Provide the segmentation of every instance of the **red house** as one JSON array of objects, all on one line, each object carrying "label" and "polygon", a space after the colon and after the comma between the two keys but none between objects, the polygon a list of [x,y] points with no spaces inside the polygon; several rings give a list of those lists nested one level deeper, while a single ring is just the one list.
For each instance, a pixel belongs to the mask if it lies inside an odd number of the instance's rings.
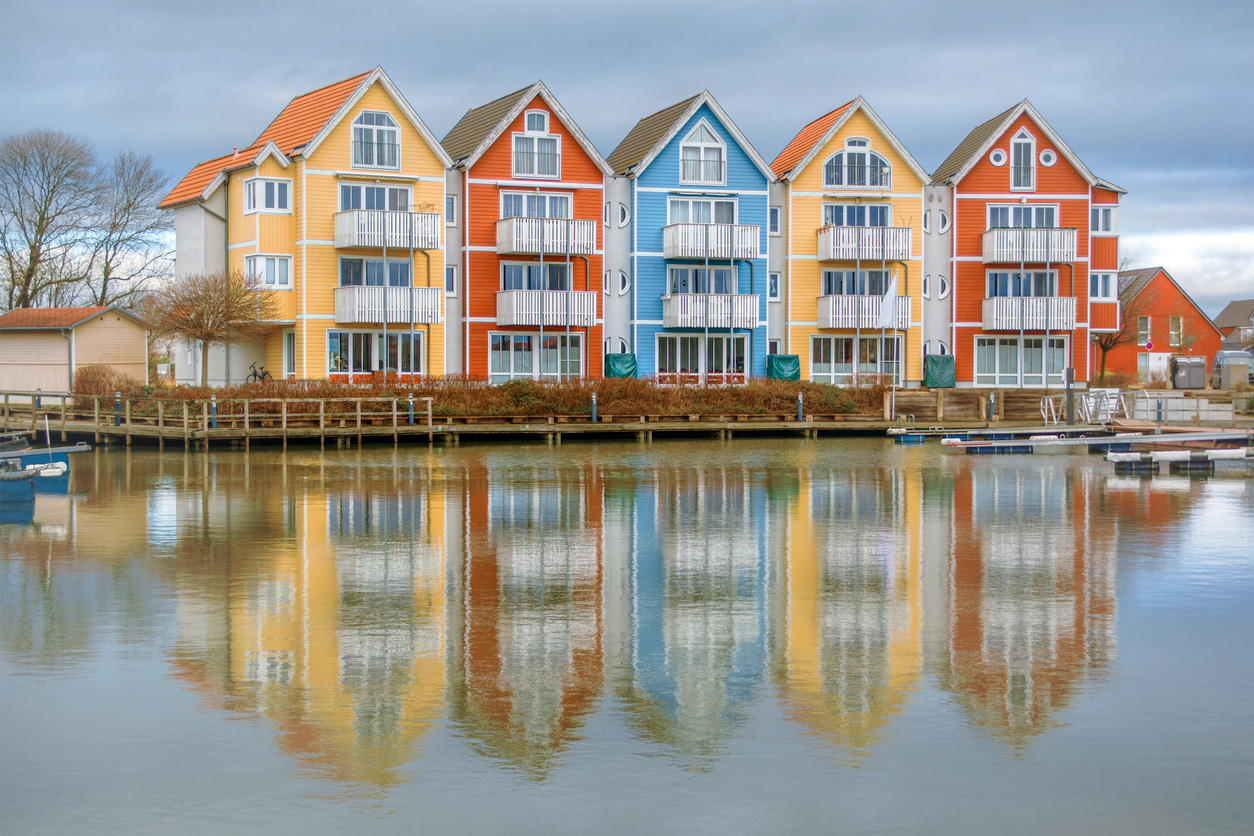
[{"label": "red house", "polygon": [[468,111],[441,142],[454,161],[449,181],[447,213],[449,249],[460,244],[461,280],[449,274],[445,282],[459,302],[448,305],[447,334],[463,373],[499,383],[515,379],[575,379],[602,374],[602,206],[607,163],[544,85],[538,83]]},{"label": "red house", "polygon": [[[1205,356],[1208,370],[1224,336],[1163,267],[1155,267],[1119,272],[1119,291],[1122,314],[1120,337],[1106,353],[1105,366],[1107,372],[1134,375],[1142,382],[1158,377],[1166,378],[1170,373],[1169,360],[1172,355]],[[1101,368],[1101,348],[1094,342],[1095,379]]]}]

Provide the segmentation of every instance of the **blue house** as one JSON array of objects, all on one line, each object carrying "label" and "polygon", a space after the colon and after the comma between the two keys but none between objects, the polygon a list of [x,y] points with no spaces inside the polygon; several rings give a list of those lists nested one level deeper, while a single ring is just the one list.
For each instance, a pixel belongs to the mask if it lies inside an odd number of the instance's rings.
[{"label": "blue house", "polygon": [[661,383],[731,383],[765,375],[767,340],[766,336],[769,187],[772,171],[708,91],[640,120],[607,159],[616,176],[608,191],[622,193],[629,207],[630,236],[625,253],[629,271],[619,286],[621,303],[630,303],[626,336],[643,376],[653,376]]}]

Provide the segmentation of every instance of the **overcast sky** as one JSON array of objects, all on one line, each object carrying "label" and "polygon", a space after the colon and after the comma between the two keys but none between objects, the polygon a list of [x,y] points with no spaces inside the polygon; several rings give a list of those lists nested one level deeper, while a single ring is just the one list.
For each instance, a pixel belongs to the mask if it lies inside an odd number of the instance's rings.
[{"label": "overcast sky", "polygon": [[250,143],[292,97],[381,64],[435,134],[442,137],[466,110],[542,78],[602,153],[607,155],[640,117],[708,88],[769,162],[807,121],[861,94],[927,170],[933,170],[972,127],[1027,97],[1095,174],[1128,189],[1119,218],[1123,251],[1137,254],[1137,266],[1163,265],[1212,316],[1230,299],[1254,294],[1254,1],[1106,2],[770,2],[407,2],[108,2],[0,0],[0,133],[48,127],[87,136],[105,156],[124,149],[152,155],[176,180],[197,162]]}]

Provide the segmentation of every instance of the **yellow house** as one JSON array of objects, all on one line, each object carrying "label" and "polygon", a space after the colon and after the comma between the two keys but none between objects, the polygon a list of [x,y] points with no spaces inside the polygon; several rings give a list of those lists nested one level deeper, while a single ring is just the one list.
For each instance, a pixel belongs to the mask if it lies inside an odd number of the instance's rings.
[{"label": "yellow house", "polygon": [[901,385],[916,385],[922,378],[923,254],[923,188],[929,176],[861,97],[823,116],[803,128],[771,165],[778,179],[772,191],[773,230],[785,236],[780,258],[770,268],[784,272],[780,290],[781,324],[772,332],[783,335],[779,353],[799,355],[802,378],[836,384],[850,384],[859,376],[885,375]]},{"label": "yellow house", "polygon": [[[214,347],[207,384],[243,381],[254,362],[277,378],[341,378],[350,382],[382,372],[401,377],[443,375],[445,369],[444,308],[444,224],[445,170],[452,160],[381,68],[294,98],[250,146],[195,166],[160,204],[174,211],[176,238],[176,276],[237,270],[255,276],[279,297],[279,315],[262,344]],[[194,346],[176,352],[175,373],[179,382],[196,382],[200,363]]]}]

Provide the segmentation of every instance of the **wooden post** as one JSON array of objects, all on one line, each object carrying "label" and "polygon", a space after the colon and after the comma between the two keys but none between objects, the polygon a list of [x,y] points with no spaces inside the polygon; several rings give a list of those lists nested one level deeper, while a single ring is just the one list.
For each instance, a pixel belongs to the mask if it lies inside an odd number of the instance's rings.
[{"label": "wooden post", "polygon": [[882,409],[883,413],[883,420],[889,423],[892,419],[892,411],[891,396],[889,392],[885,392],[883,396],[883,405]]},{"label": "wooden post", "polygon": [[325,400],[319,400],[319,418],[320,440],[320,446],[325,447]]},{"label": "wooden post", "polygon": [[164,405],[162,400],[158,399],[157,404],[158,416],[157,414],[158,436],[158,441],[159,451],[163,451],[164,447]]},{"label": "wooden post", "polygon": [[131,418],[131,401],[128,397],[125,401],[125,413],[126,435],[125,443],[127,447],[131,446],[131,427],[132,423]]},{"label": "wooden post", "polygon": [[936,414],[936,420],[940,421],[944,420],[944,389],[938,388],[936,391],[936,404],[935,408]]},{"label": "wooden post", "polygon": [[398,403],[396,398],[394,397],[392,401],[392,416],[393,438],[394,445],[398,444]]},{"label": "wooden post", "polygon": [[[93,416],[94,438],[94,443],[99,444],[100,440],[100,399],[98,395],[93,398]],[[7,418],[6,423],[7,426]]]},{"label": "wooden post", "polygon": [[246,398],[243,402],[243,410],[245,437],[245,446],[246,452],[250,447],[250,401]]},{"label": "wooden post", "polygon": [[432,398],[428,397],[424,399],[426,402],[427,424],[428,432],[428,440],[429,444],[432,443],[434,438],[432,424]]},{"label": "wooden post", "polygon": [[362,401],[359,397],[356,401],[356,420],[357,442],[359,449],[362,442]]},{"label": "wooden post", "polygon": [[61,440],[63,444],[67,439],[66,429],[67,421],[67,399],[66,395],[61,395]]},{"label": "wooden post", "polygon": [[281,419],[282,441],[282,449],[286,452],[287,442],[287,406],[286,399],[281,400]]},{"label": "wooden post", "polygon": [[202,450],[207,451],[209,436],[209,405],[208,401],[202,401],[202,427],[204,432],[202,446]]},{"label": "wooden post", "polygon": [[3,429],[7,431],[9,426],[9,395],[7,392],[4,396],[4,420]]},{"label": "wooden post", "polygon": [[184,452],[188,451],[189,445],[190,428],[188,403],[185,399],[182,406],[183,418],[183,424]]}]

